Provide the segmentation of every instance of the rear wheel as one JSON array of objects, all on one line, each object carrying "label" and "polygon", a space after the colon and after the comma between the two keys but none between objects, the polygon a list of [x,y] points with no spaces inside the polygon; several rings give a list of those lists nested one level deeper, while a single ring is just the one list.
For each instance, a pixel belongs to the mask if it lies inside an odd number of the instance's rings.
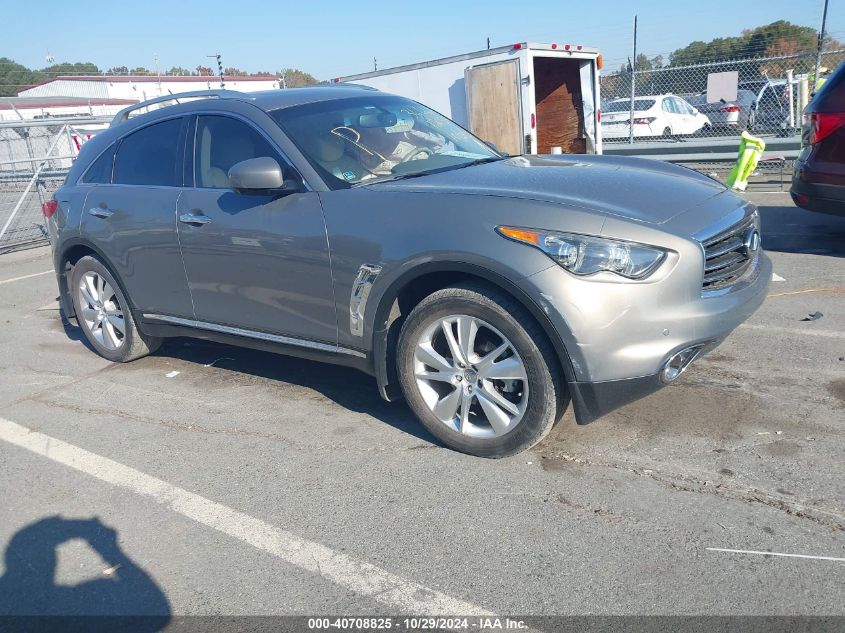
[{"label": "rear wheel", "polygon": [[451,448],[482,457],[505,457],[529,448],[544,438],[562,414],[568,402],[554,354],[542,331],[521,305],[496,289],[482,285],[469,284],[437,291],[422,301],[411,313],[403,326],[399,341],[398,370],[406,400],[428,430]]},{"label": "rear wheel", "polygon": [[71,285],[74,307],[78,322],[87,340],[101,356],[115,362],[127,362],[144,356],[156,350],[161,345],[161,339],[145,336],[137,329],[127,300],[116,280],[104,263],[94,256],[87,256],[80,259],[74,267],[71,276]]},{"label": "rear wheel", "polygon": [[662,133],[662,138],[666,140],[670,140],[672,137],[672,133],[670,127],[665,127]]}]

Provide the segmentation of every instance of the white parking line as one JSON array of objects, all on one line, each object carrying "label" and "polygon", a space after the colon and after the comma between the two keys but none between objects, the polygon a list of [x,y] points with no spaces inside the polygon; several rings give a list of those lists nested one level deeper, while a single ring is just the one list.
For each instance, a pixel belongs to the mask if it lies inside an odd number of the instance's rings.
[{"label": "white parking line", "polygon": [[718,548],[706,548],[707,551],[742,554],[760,555],[808,559],[841,562],[845,562],[845,558],[798,554],[794,554],[774,552],[750,550],[745,550]]},{"label": "white parking line", "polygon": [[839,339],[845,339],[845,333],[840,332],[817,330],[813,330],[797,328],[791,328],[776,326],[770,326],[755,324],[748,324],[746,323],[739,326],[741,329],[745,329],[769,332],[773,334],[795,334],[819,337]]},{"label": "white parking line", "polygon": [[13,278],[0,281],[0,285],[6,284],[35,277],[44,275],[54,273],[54,270],[50,270],[31,274]]},{"label": "white parking line", "polygon": [[479,606],[456,599],[314,542],[307,540],[255,518],[99,455],[7,420],[0,417],[0,439],[103,481],[149,498],[180,514],[275,556],[285,562],[322,577],[355,592],[391,606],[404,613],[435,615],[492,615]]}]

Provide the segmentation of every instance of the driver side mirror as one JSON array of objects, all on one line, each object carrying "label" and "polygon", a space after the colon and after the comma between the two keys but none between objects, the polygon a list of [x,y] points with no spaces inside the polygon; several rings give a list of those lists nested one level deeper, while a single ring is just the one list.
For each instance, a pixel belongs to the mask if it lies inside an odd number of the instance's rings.
[{"label": "driver side mirror", "polygon": [[282,168],[276,160],[270,157],[260,157],[242,161],[232,166],[228,173],[230,187],[239,193],[274,193],[281,194],[294,193],[302,190],[301,182],[291,179],[285,180]]}]

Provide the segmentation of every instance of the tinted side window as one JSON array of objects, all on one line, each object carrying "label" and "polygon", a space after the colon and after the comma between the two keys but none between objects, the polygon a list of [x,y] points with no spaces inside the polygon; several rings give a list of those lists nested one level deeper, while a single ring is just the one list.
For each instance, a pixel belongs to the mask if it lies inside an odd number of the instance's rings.
[{"label": "tinted side window", "polygon": [[182,119],[173,119],[146,127],[129,135],[122,140],[118,149],[114,167],[114,183],[119,184],[173,186],[181,186],[181,163],[178,159],[177,151],[182,123]]},{"label": "tinted side window", "polygon": [[270,157],[280,161],[279,154],[264,137],[251,126],[239,120],[224,116],[199,116],[196,134],[196,148],[194,162],[196,188],[229,188],[228,173],[230,168],[238,162],[259,157]]},{"label": "tinted side window", "polygon": [[115,146],[113,145],[105,151],[89,166],[82,179],[83,183],[107,184],[111,182]]},{"label": "tinted side window", "polygon": [[766,109],[779,110],[781,105],[775,93],[775,88],[770,86],[766,88],[760,100],[761,106]]},{"label": "tinted side window", "polygon": [[671,113],[675,113],[674,105],[671,99],[668,98],[663,100],[662,104],[662,108],[664,112]]}]

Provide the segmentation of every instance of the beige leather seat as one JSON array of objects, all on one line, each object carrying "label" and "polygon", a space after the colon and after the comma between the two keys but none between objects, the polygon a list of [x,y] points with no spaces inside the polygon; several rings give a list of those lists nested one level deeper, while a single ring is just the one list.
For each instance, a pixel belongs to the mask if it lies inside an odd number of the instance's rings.
[{"label": "beige leather seat", "polygon": [[328,133],[310,136],[308,151],[326,170],[340,180],[357,182],[364,176],[366,172],[361,164],[345,152],[345,141],[336,135]]},{"label": "beige leather seat", "polygon": [[242,135],[222,135],[210,125],[202,128],[200,138],[200,168],[199,172],[200,180],[197,184],[201,187],[220,188],[229,188],[228,170],[235,164],[241,161],[256,157],[255,149],[252,140]]}]

